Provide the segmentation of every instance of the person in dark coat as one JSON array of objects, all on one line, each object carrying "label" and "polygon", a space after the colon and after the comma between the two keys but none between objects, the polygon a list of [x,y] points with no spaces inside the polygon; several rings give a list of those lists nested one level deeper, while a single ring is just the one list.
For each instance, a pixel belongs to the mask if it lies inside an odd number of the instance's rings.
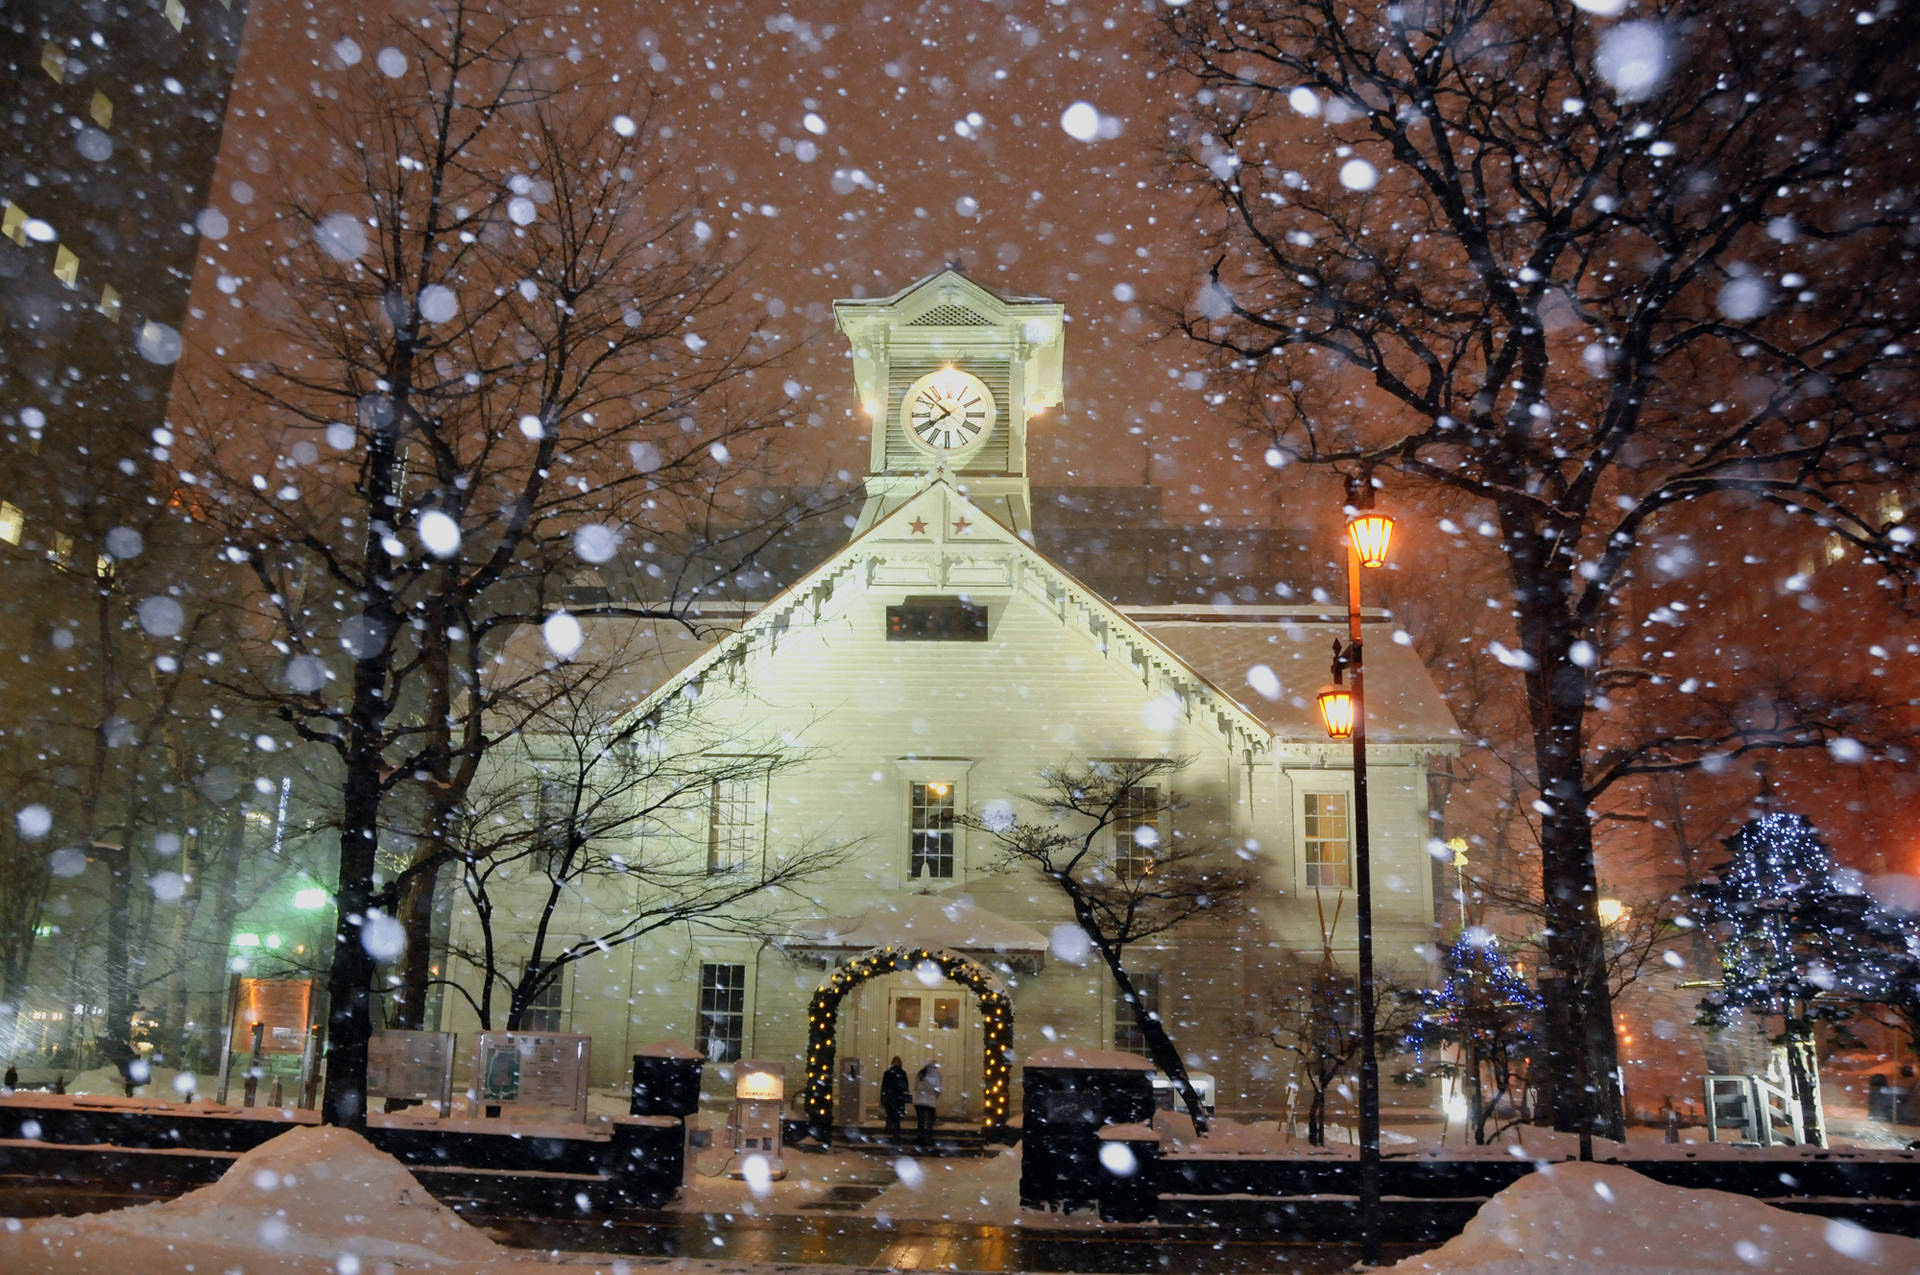
[{"label": "person in dark coat", "polygon": [[901,1058],[896,1055],[882,1077],[880,1093],[886,1121],[886,1135],[891,1140],[899,1140],[902,1132],[901,1125],[905,1110],[909,1104],[910,1082]]}]

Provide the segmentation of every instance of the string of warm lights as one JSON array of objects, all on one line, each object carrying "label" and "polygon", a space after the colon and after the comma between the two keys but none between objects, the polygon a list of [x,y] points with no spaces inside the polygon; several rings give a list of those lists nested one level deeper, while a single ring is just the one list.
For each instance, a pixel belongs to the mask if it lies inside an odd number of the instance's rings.
[{"label": "string of warm lights", "polygon": [[845,995],[869,979],[928,964],[935,966],[944,978],[974,993],[981,1013],[984,1040],[983,1113],[985,1127],[990,1131],[1003,1127],[1009,1115],[1012,1044],[1012,1007],[1010,998],[988,971],[966,957],[944,950],[888,946],[866,953],[836,968],[816,992],[808,1007],[809,1032],[803,1102],[810,1126],[820,1136],[831,1126],[833,1099],[832,1075],[837,1048],[836,1036],[838,1008]]}]

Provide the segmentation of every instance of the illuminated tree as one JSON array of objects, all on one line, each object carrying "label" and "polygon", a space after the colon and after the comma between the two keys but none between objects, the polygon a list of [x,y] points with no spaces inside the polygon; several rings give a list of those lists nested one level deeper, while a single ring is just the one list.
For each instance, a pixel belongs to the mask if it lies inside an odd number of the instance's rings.
[{"label": "illuminated tree", "polygon": [[[1469,1094],[1469,1118],[1476,1143],[1486,1143],[1489,1124],[1504,1102],[1514,1096],[1533,1042],[1542,999],[1502,949],[1498,937],[1475,927],[1457,935],[1443,954],[1440,986],[1423,993],[1424,1011],[1412,1038],[1423,1048],[1452,1044],[1461,1054],[1460,1070]],[[1485,1081],[1491,1078],[1492,1094],[1488,1097]]]},{"label": "illuminated tree", "polygon": [[1722,986],[1702,1001],[1702,1021],[1711,1026],[1725,1025],[1730,1011],[1740,1008],[1780,1022],[1794,1095],[1809,1137],[1825,1144],[1818,1113],[1815,1031],[1818,1022],[1844,1023],[1856,1010],[1855,997],[1870,984],[1870,975],[1859,958],[1870,905],[1856,874],[1839,869],[1809,821],[1798,815],[1768,812],[1750,821],[1725,842],[1727,859],[1714,876],[1694,887],[1697,919],[1718,944]]}]

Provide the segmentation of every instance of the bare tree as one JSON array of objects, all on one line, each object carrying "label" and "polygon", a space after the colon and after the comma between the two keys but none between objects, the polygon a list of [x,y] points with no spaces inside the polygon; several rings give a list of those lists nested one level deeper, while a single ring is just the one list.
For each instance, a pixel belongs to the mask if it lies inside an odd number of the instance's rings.
[{"label": "bare tree", "polygon": [[739,854],[707,842],[716,797],[738,787],[764,808],[773,777],[805,763],[807,755],[772,741],[760,744],[703,725],[693,705],[676,699],[639,711],[606,693],[622,662],[617,655],[584,672],[573,669],[567,685],[524,723],[514,755],[497,749],[460,824],[458,886],[473,916],[475,935],[450,949],[477,972],[478,987],[448,978],[487,1029],[498,1016],[508,1031],[521,1027],[529,1008],[571,965],[678,925],[771,938],[786,928],[782,900],[844,862],[849,844],[792,842],[744,846]]},{"label": "bare tree", "polygon": [[1047,815],[1043,820],[968,814],[956,817],[961,825],[987,833],[998,843],[1000,868],[1035,871],[1053,885],[1070,905],[1075,920],[1100,955],[1145,1039],[1150,1060],[1177,1088],[1199,1131],[1207,1129],[1206,1115],[1179,1054],[1158,1015],[1145,1005],[1122,961],[1129,945],[1170,931],[1197,917],[1231,910],[1252,884],[1250,875],[1210,843],[1165,829],[1163,815],[1181,807],[1168,785],[1191,763],[1189,758],[1163,757],[1065,763],[1042,772],[1040,791],[1021,798]]},{"label": "bare tree", "polygon": [[[1331,937],[1345,894],[1338,898],[1331,920],[1321,903],[1322,950],[1318,961],[1292,969],[1292,977],[1268,989],[1264,1015],[1268,1040],[1297,1059],[1296,1071],[1309,1087],[1308,1144],[1325,1146],[1328,1093],[1334,1086],[1353,1080],[1364,1039],[1357,977],[1340,966],[1334,956]],[[1387,979],[1378,979],[1380,991],[1372,1027],[1377,1053],[1390,1054],[1401,1048],[1418,1016],[1419,1000]]]},{"label": "bare tree", "polygon": [[[1568,0],[1334,4],[1327,0],[1168,8],[1163,48],[1185,104],[1174,134],[1176,161],[1218,210],[1206,276],[1175,325],[1209,355],[1280,456],[1405,478],[1452,494],[1492,528],[1504,558],[1517,638],[1508,658],[1526,688],[1526,729],[1541,795],[1541,871],[1548,916],[1546,1063],[1551,1109],[1560,1128],[1622,1129],[1589,811],[1618,783],[1638,774],[1690,768],[1738,749],[1847,735],[1816,701],[1770,719],[1671,720],[1654,738],[1600,738],[1597,714],[1655,677],[1653,633],[1616,643],[1632,585],[1662,578],[1647,559],[1654,528],[1772,507],[1791,511],[1893,573],[1911,570],[1912,540],[1870,497],[1913,471],[1914,188],[1890,167],[1912,147],[1914,13],[1898,9],[1869,27],[1838,11],[1669,5],[1643,23],[1606,25]],[[1634,39],[1659,51],[1650,62],[1624,55]]]},{"label": "bare tree", "polygon": [[[323,1117],[333,1124],[362,1124],[373,954],[361,940],[375,918],[400,915],[409,936],[402,1016],[419,1013],[432,885],[480,763],[497,737],[484,673],[509,631],[540,623],[559,657],[579,638],[568,586],[594,569],[648,582],[647,601],[597,605],[600,612],[677,617],[716,566],[747,555],[711,541],[715,525],[742,525],[726,504],[756,462],[758,438],[780,420],[754,376],[773,345],[730,291],[736,264],[682,185],[642,90],[532,47],[538,28],[486,0],[446,0],[425,20],[392,26],[406,75],[354,72],[341,105],[322,108],[332,154],[293,195],[283,221],[277,354],[201,391],[194,465],[207,513],[254,579],[247,602],[260,646],[278,653],[274,680],[229,687],[268,705],[308,744],[336,755],[340,776],[338,927],[328,981],[330,1037]],[[381,831],[410,848],[396,870],[380,861]]]}]

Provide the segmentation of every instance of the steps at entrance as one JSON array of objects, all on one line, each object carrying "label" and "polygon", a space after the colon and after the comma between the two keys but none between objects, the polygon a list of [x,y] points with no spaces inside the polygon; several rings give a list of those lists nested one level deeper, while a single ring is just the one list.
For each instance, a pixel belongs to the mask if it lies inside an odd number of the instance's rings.
[{"label": "steps at entrance", "polygon": [[988,1141],[983,1130],[977,1125],[943,1125],[935,1127],[931,1146],[920,1146],[911,1127],[906,1128],[898,1139],[888,1138],[884,1125],[847,1126],[835,1131],[834,1145],[877,1155],[898,1156],[930,1156],[956,1158],[979,1158],[997,1153],[1003,1143]]}]

